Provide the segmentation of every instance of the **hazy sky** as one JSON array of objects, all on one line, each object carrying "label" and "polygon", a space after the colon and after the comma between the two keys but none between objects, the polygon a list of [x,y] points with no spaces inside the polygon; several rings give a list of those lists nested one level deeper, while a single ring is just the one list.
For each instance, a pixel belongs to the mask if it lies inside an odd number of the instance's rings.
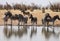
[{"label": "hazy sky", "polygon": [[45,6],[46,6],[50,3],[48,2],[50,1],[51,3],[60,2],[60,0],[5,0],[0,0],[0,4],[6,4],[7,1],[9,4],[13,4],[14,2],[14,4],[19,3],[23,3],[29,5],[32,3],[34,3],[38,5]]}]

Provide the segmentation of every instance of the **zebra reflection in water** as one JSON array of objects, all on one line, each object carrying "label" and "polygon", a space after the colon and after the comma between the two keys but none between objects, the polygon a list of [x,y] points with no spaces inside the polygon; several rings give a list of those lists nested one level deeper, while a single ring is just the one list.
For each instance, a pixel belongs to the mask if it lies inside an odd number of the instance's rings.
[{"label": "zebra reflection in water", "polygon": [[37,27],[35,28],[36,27],[31,27],[30,39],[31,38],[32,38],[34,34],[35,36],[37,33]]},{"label": "zebra reflection in water", "polygon": [[20,37],[21,37],[25,34],[27,34],[27,29],[30,27],[24,26],[22,28],[18,29],[17,30],[5,27],[3,31],[5,36],[8,38],[9,38],[13,35]]},{"label": "zebra reflection in water", "polygon": [[[53,29],[51,27],[48,31],[46,28],[42,28],[42,35],[44,35],[46,39],[50,39],[48,38],[55,36],[53,37],[55,38],[59,38],[60,32],[58,29],[59,32],[58,32],[54,31],[56,30],[55,28],[53,32]],[[53,35],[54,36],[52,36],[52,35]]]}]

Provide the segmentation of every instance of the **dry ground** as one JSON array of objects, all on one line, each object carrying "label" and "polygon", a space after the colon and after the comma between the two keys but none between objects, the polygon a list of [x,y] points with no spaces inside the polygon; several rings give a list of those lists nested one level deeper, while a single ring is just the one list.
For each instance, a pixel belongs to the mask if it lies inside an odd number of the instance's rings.
[{"label": "dry ground", "polygon": [[[50,10],[45,10],[45,13],[41,13],[43,12],[40,10],[34,10],[32,13],[29,9],[28,11],[35,17],[37,17],[38,21],[37,20],[37,25],[42,25],[42,21],[41,23],[42,17],[43,19],[46,13],[49,13],[52,17],[56,15],[59,15],[60,17],[60,12],[53,12]],[[5,11],[6,12],[8,11],[6,10],[0,10],[0,25],[3,25],[4,23],[3,19]],[[23,14],[21,11],[17,10],[9,10],[13,15],[16,14]],[[55,25],[60,25],[60,20],[56,20],[55,23]],[[16,19],[14,22],[13,20],[13,25],[17,25],[18,21]],[[29,18],[27,25],[31,25],[31,22]],[[8,24],[10,24],[10,20],[9,18]],[[50,24],[52,24],[51,22]]]}]

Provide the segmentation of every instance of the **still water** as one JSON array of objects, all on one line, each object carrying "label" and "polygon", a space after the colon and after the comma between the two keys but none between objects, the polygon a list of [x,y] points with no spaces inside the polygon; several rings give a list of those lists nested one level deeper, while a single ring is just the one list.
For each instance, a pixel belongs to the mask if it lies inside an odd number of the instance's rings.
[{"label": "still water", "polygon": [[49,27],[49,30],[47,32],[47,27],[39,26],[20,26],[19,30],[17,26],[13,26],[12,29],[9,25],[8,27],[0,26],[0,41],[60,41],[60,27],[54,27],[54,29],[53,31],[53,27]]}]

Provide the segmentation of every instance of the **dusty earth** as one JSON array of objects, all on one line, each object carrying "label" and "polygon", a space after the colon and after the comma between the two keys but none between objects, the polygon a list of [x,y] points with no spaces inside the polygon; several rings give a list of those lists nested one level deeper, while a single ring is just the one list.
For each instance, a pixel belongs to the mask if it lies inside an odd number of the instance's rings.
[{"label": "dusty earth", "polygon": [[[42,25],[42,21],[41,21],[44,17],[46,13],[49,13],[51,16],[52,17],[56,15],[59,15],[60,17],[60,12],[54,12],[48,9],[49,10],[45,10],[45,13],[42,13],[42,10],[37,10],[39,9],[35,10],[32,12],[29,10],[26,11],[30,12],[34,17],[37,17],[38,21],[37,20],[37,25]],[[0,10],[0,25],[4,25],[4,20],[3,20],[5,12],[7,12],[7,10]],[[23,13],[21,11],[17,10],[9,10],[13,15],[16,14],[22,14],[23,16]],[[56,20],[54,25],[60,25],[60,20]],[[13,20],[13,25],[17,25],[18,23],[18,21],[17,20]],[[27,25],[31,25],[31,22],[29,18],[28,21]],[[7,23],[10,24],[11,22],[10,18]],[[49,23],[52,25],[52,22]],[[28,17],[29,17],[29,16],[28,15]]]}]

